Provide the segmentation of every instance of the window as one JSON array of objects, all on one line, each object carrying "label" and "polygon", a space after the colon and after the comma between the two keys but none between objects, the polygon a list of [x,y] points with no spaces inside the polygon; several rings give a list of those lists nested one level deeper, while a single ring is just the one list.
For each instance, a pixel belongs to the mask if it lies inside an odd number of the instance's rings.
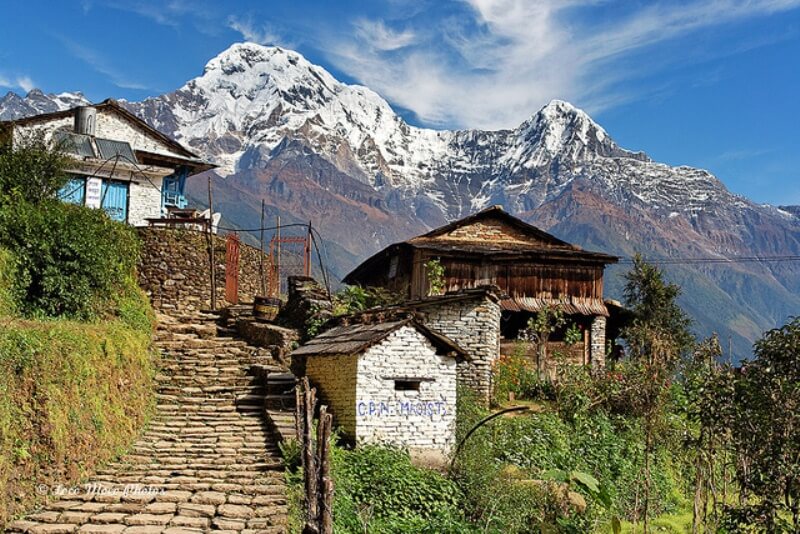
[{"label": "window", "polygon": [[396,277],[398,268],[399,260],[399,256],[393,256],[390,261],[389,271],[388,276],[390,280]]},{"label": "window", "polygon": [[417,379],[404,379],[400,380],[395,380],[394,383],[396,391],[419,391],[420,389],[421,380]]},{"label": "window", "polygon": [[85,189],[86,183],[85,178],[79,177],[73,177],[59,190],[57,195],[59,199],[65,202],[79,205],[83,205],[85,201]]}]

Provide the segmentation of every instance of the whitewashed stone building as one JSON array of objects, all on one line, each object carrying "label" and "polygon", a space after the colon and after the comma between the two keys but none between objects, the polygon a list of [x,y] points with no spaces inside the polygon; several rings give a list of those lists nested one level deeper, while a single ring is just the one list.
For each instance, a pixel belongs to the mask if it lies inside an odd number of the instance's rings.
[{"label": "whitewashed stone building", "polygon": [[68,171],[72,179],[59,193],[63,201],[104,209],[112,219],[136,226],[146,226],[149,219],[157,219],[166,215],[169,210],[185,208],[186,202],[183,193],[186,178],[214,167],[180,144],[147,124],[112,99],[97,104],[0,123],[0,142],[19,146],[26,138],[41,135],[45,140],[59,146],[74,159]]},{"label": "whitewashed stone building", "polygon": [[357,443],[374,443],[404,447],[414,454],[444,457],[455,444],[457,362],[468,357],[464,351],[447,338],[425,326],[412,317],[374,324],[360,324],[337,326],[323,333],[292,353],[292,359],[304,359],[306,374],[319,391],[321,400],[333,413],[336,426]]}]

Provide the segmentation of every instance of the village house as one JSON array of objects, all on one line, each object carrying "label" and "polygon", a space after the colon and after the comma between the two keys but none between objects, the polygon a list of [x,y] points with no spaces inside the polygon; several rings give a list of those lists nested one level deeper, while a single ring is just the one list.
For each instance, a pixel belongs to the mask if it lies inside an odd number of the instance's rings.
[{"label": "village house", "polygon": [[[550,336],[547,346],[550,355],[557,351],[571,362],[600,368],[605,365],[606,335],[609,307],[603,298],[603,275],[606,265],[616,263],[618,258],[607,254],[587,251],[557,238],[507,213],[500,206],[494,206],[404,242],[393,244],[367,259],[343,279],[346,284],[387,288],[407,300],[402,306],[423,311],[425,324],[440,331],[468,350],[473,358],[459,370],[459,377],[487,398],[491,390],[491,366],[501,352],[507,354],[513,351],[530,318],[547,306],[558,307],[569,320]],[[444,295],[431,296],[426,263],[437,259],[443,268]],[[567,344],[567,328],[579,332],[580,339]]]},{"label": "village house", "polygon": [[318,389],[323,403],[328,405],[342,431],[356,443],[378,443],[405,447],[414,455],[436,462],[445,457],[454,445],[455,433],[457,362],[469,358],[465,351],[447,338],[422,324],[412,314],[371,323],[340,324],[319,335],[292,353],[292,361],[302,360],[307,377]]},{"label": "village house", "polygon": [[60,198],[66,202],[104,209],[112,219],[136,226],[144,226],[173,212],[185,208],[184,186],[187,178],[214,167],[180,144],[147,124],[112,99],[97,104],[0,123],[0,141],[17,146],[30,136],[41,135],[73,157],[73,164],[68,170],[72,180],[59,192]]}]

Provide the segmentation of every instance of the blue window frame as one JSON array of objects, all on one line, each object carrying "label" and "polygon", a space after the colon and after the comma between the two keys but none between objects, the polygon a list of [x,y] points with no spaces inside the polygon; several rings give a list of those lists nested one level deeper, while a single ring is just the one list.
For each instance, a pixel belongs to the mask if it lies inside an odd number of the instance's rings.
[{"label": "blue window frame", "polygon": [[164,178],[162,184],[162,207],[169,207],[186,208],[187,201],[184,195],[184,189],[187,176],[187,167],[180,167],[174,174]]},{"label": "blue window frame", "polygon": [[59,199],[65,202],[80,205],[84,205],[85,201],[85,196],[86,180],[82,177],[73,177],[59,190],[57,195]]},{"label": "blue window frame", "polygon": [[128,198],[128,194],[129,184],[125,182],[117,182],[104,180],[102,186],[102,201],[101,206],[113,221],[127,222]]}]

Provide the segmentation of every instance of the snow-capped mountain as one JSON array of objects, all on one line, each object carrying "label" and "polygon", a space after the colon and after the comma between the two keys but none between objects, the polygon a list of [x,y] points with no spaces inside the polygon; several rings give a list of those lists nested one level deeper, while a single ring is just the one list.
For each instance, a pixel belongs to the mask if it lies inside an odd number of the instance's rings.
[{"label": "snow-capped mountain", "polygon": [[24,98],[13,92],[8,92],[0,101],[0,120],[8,120],[20,117],[69,109],[77,106],[90,104],[81,92],[73,93],[45,94],[38,89],[32,89]]},{"label": "snow-capped mountain", "polygon": [[[800,255],[800,220],[795,209],[758,205],[729,191],[709,172],[689,167],[673,167],[652,161],[646,154],[620,148],[606,131],[582,111],[564,101],[552,101],[515,129],[497,131],[424,129],[408,125],[378,94],[363,86],[344,84],[297,52],[245,43],[235,44],[208,62],[202,74],[174,92],[124,105],[156,127],[220,164],[214,195],[226,218],[241,227],[257,227],[262,197],[272,211],[289,220],[312,222],[328,238],[335,271],[340,275],[376,249],[492,204],[502,204],[506,209],[566,239],[596,249],[627,256],[639,251],[654,257],[714,257]],[[699,322],[699,331],[730,335],[740,355],[747,353],[749,342],[800,309],[800,264],[783,262],[732,263],[725,265],[691,264],[670,267],[670,275],[684,285],[684,304]],[[81,94],[44,95],[34,90],[23,99],[11,93],[0,102],[0,119],[67,107],[86,101]],[[610,296],[619,296],[620,278],[612,271],[606,279]],[[200,181],[189,181],[198,201],[207,197]]]}]

